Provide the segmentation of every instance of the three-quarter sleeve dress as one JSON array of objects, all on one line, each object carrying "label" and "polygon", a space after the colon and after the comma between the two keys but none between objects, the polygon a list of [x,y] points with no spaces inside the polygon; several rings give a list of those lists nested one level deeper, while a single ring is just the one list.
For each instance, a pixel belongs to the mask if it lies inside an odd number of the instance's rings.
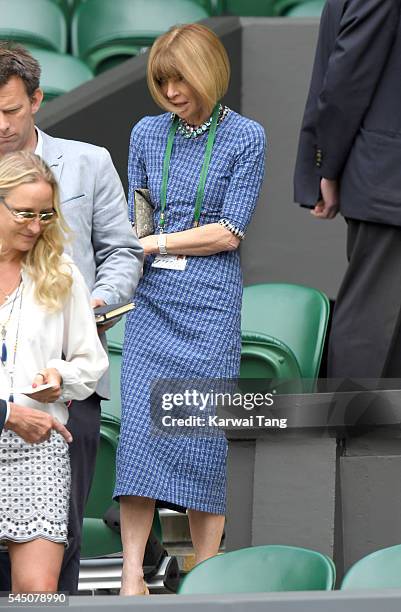
[{"label": "three-quarter sleeve dress", "polygon": [[[126,322],[121,379],[122,407],[121,435],[118,449],[115,497],[122,495],[146,496],[163,502],[217,514],[225,513],[225,468],[227,445],[225,435],[205,436],[163,436],[153,432],[150,410],[150,391],[153,381],[161,379],[215,379],[236,377],[239,372],[241,343],[240,324],[242,281],[239,253],[237,249],[206,256],[188,256],[185,271],[151,267],[155,256],[146,257],[143,276],[135,295],[136,308],[127,316]],[[205,187],[200,224],[220,223],[242,239],[253,213],[260,190],[264,172],[265,138],[263,127],[231,110],[218,126]],[[168,113],[159,116],[145,117],[132,130],[129,154],[129,206],[132,220],[134,212],[134,189],[146,187],[150,190],[156,229],[160,218],[160,197],[163,162],[168,133],[172,119]],[[167,233],[184,231],[192,227],[196,194],[208,136],[207,132],[196,138],[188,139],[176,132],[170,163],[165,228]]]}]

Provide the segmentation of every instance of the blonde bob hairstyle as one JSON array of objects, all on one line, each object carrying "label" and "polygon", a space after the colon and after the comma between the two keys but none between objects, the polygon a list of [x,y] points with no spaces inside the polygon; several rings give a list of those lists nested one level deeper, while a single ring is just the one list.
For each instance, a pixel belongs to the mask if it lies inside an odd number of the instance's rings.
[{"label": "blonde bob hairstyle", "polygon": [[[12,190],[20,185],[44,181],[51,186],[53,194],[53,206],[57,214],[56,218],[49,223],[42,226],[42,231],[34,246],[24,257],[23,268],[33,280],[35,287],[34,296],[37,302],[50,311],[56,311],[60,309],[70,292],[72,284],[71,270],[62,259],[65,239],[63,234],[68,232],[68,228],[60,212],[58,185],[50,169],[41,158],[34,154],[24,151],[7,154],[0,159],[0,198],[6,198]],[[2,249],[0,243],[0,255]]]},{"label": "blonde bob hairstyle", "polygon": [[200,24],[194,23],[174,27],[155,41],[150,52],[147,69],[147,78],[149,90],[156,103],[165,110],[174,112],[174,107],[163,94],[161,85],[164,80],[171,78],[183,78],[199,98],[202,108],[211,114],[213,107],[226,93],[230,77],[230,66],[228,57],[225,49],[218,37],[208,28]]}]

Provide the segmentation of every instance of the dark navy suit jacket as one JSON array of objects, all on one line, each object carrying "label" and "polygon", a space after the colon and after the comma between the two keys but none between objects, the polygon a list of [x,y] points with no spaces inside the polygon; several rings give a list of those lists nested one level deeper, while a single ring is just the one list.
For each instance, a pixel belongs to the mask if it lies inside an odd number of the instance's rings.
[{"label": "dark navy suit jacket", "polygon": [[401,33],[400,12],[401,0],[327,0],[322,14],[309,94],[307,100],[301,131],[294,179],[295,201],[305,206],[314,206],[320,197],[319,185],[321,177],[340,180],[340,206],[342,214],[349,218],[401,226]]}]

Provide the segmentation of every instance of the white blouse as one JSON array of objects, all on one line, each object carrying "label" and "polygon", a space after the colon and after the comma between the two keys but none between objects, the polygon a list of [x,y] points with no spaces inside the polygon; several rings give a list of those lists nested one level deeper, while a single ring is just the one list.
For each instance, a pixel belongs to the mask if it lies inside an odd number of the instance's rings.
[{"label": "white blouse", "polygon": [[[0,332],[4,323],[8,321],[14,299],[14,307],[6,329],[7,362],[4,366],[0,361],[0,398],[8,399],[10,392],[10,370],[12,369],[15,355],[14,380],[14,389],[18,390],[31,385],[37,372],[44,368],[57,368],[63,380],[62,397],[56,402],[49,404],[41,403],[21,394],[14,394],[14,403],[43,410],[53,415],[64,425],[68,419],[68,409],[65,402],[72,399],[83,400],[94,392],[98,381],[108,367],[108,359],[99,339],[90,300],[89,292],[81,274],[70,258],[64,255],[64,260],[70,265],[73,281],[71,292],[62,309],[56,312],[50,312],[34,301],[34,284],[26,272],[22,271],[22,285],[0,308]],[[18,336],[16,352],[14,349],[16,337]],[[2,342],[0,335],[0,355]],[[23,288],[21,301],[21,288]]]}]

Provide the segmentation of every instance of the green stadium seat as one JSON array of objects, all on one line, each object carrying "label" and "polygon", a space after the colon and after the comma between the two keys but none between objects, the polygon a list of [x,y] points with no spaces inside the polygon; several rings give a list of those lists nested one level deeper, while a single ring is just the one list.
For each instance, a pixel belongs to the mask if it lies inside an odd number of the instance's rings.
[{"label": "green stadium seat", "polygon": [[0,0],[0,39],[14,41],[26,45],[30,45],[63,53],[67,51],[67,27],[65,17],[60,7],[51,0]]},{"label": "green stadium seat", "polygon": [[320,17],[326,0],[310,0],[308,1],[297,5],[287,11],[286,14],[287,17]]},{"label": "green stadium seat", "polygon": [[102,413],[110,414],[119,420],[121,417],[121,401],[120,384],[121,362],[121,350],[109,349],[109,367],[111,390],[111,400],[102,400]]},{"label": "green stadium seat", "polygon": [[274,283],[267,283],[248,286],[244,288],[241,325],[243,334],[251,332],[265,334],[273,337],[285,344],[293,353],[298,364],[303,381],[303,388],[305,392],[312,392],[319,372],[329,314],[329,300],[323,293],[315,289],[294,284]]},{"label": "green stadium seat", "polygon": [[168,0],[168,11],[164,0],[119,0],[115,2],[108,0],[88,0],[84,3],[79,4],[73,16],[71,33],[73,54],[87,63],[97,74],[105,69],[138,54],[142,48],[151,45],[156,38],[177,23],[185,23],[198,21],[208,17],[208,12],[201,6],[192,0]]},{"label": "green stadium seat", "polygon": [[275,15],[293,17],[319,17],[323,9],[326,0],[276,0],[274,7]]},{"label": "green stadium seat", "polygon": [[274,5],[274,14],[277,16],[285,16],[288,11],[299,5],[304,4],[306,0],[275,0]]},{"label": "green stadium seat", "polygon": [[275,15],[274,8],[275,0],[224,0],[224,12],[228,14],[232,14],[240,16],[263,16],[267,17]]},{"label": "green stadium seat", "polygon": [[272,545],[265,545],[242,549],[215,556],[201,563],[185,576],[180,585],[178,591],[179,595],[194,594],[252,593],[263,592],[330,590],[334,588],[335,578],[335,570],[333,562],[323,554],[312,550],[288,546]]},{"label": "green stadium seat", "polygon": [[194,0],[192,1],[201,6],[211,15],[215,16],[220,15],[224,12],[225,8],[225,0]]},{"label": "green stadium seat", "polygon": [[341,590],[378,589],[401,589],[401,545],[396,545],[391,547],[385,548],[374,552],[361,559],[352,566],[346,574],[341,585]]},{"label": "green stadium seat", "polygon": [[84,83],[93,78],[93,74],[89,67],[80,60],[70,55],[58,53],[42,49],[27,46],[28,50],[38,60],[42,70],[40,85],[44,92],[44,100],[47,102],[65,93],[74,89]]},{"label": "green stadium seat", "polygon": [[[279,340],[265,334],[243,331],[242,336],[242,343],[239,386],[242,392],[255,392],[255,386],[258,385],[258,391],[288,393],[301,393],[303,389],[301,372],[295,356],[289,347]],[[268,381],[267,387],[262,381]],[[258,379],[262,383],[259,388]]]},{"label": "green stadium seat", "polygon": [[125,322],[125,317],[123,317],[106,332],[107,342],[109,348],[121,352],[122,350],[124,336]]},{"label": "green stadium seat", "polygon": [[71,14],[73,6],[73,0],[72,1],[68,0],[51,0],[53,3],[60,7],[68,21],[69,21]]}]

